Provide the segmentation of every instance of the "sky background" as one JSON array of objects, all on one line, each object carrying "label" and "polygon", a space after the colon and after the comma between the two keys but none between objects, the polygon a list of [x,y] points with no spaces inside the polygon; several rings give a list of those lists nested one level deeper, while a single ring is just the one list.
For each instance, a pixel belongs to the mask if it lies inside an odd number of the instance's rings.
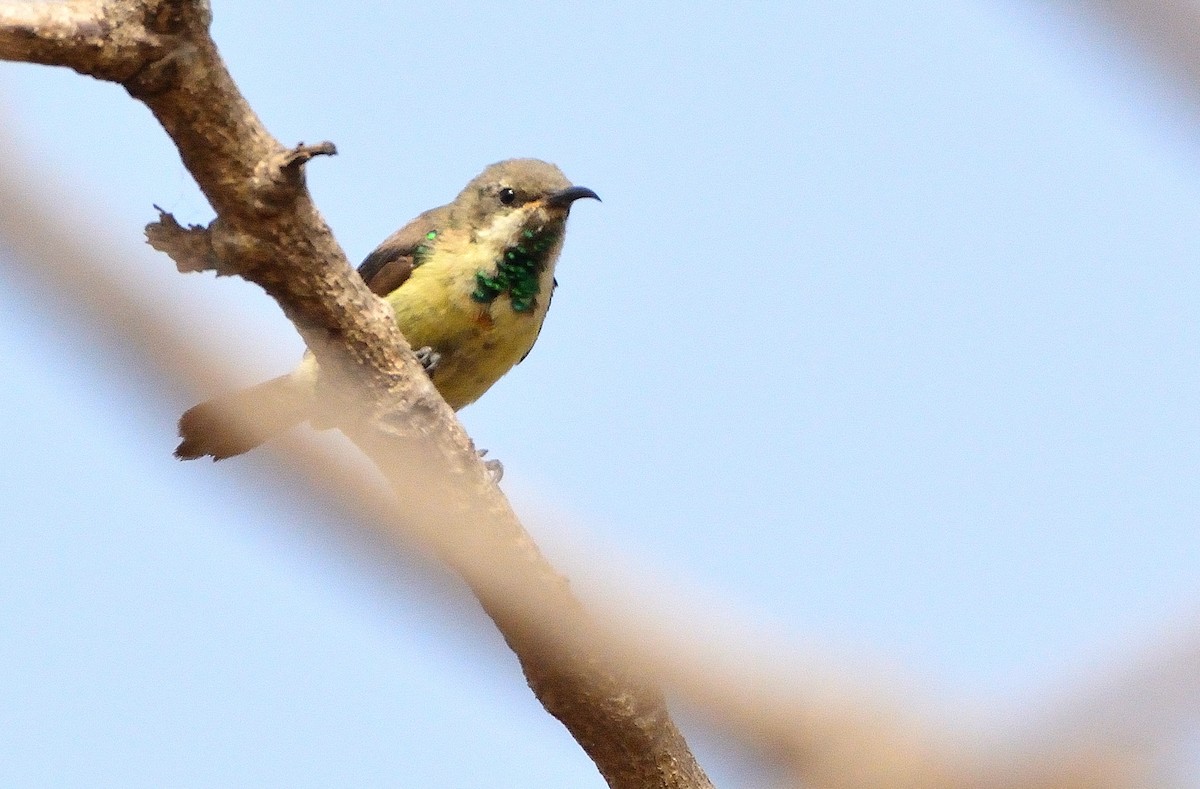
[{"label": "sky background", "polygon": [[[1131,50],[1057,6],[1013,0],[730,4],[425,4],[296,2],[282,15],[269,4],[214,1],[214,35],[247,98],[282,142],[334,140],[340,155],[309,166],[313,195],[353,261],[417,212],[447,201],[486,164],[517,155],[548,159],[605,199],[574,208],[553,308],[533,355],[461,416],[477,442],[506,464],[505,490],[548,546],[578,545],[720,603],[806,654],[851,655],[945,705],[987,721],[1045,713],[1093,672],[1195,622],[1200,606],[1200,266],[1198,118]],[[174,461],[175,419],[192,401],[136,373],[135,361],[21,275],[19,266],[0,268],[0,438],[0,786],[603,786],[588,758],[534,700],[499,637],[454,584],[428,585],[417,570],[368,568],[299,512],[258,493],[264,460],[251,456],[215,465]],[[150,114],[117,87],[48,68],[0,63],[0,111],[21,148],[0,155],[24,159],[129,249],[129,285],[172,305],[182,325],[244,363],[246,384],[287,371],[304,348],[273,302],[244,281],[183,275],[140,242],[156,203],[190,223],[213,216]],[[720,786],[753,786],[758,779],[714,733],[684,718],[703,763]],[[586,585],[590,568],[563,548],[563,563]]]}]

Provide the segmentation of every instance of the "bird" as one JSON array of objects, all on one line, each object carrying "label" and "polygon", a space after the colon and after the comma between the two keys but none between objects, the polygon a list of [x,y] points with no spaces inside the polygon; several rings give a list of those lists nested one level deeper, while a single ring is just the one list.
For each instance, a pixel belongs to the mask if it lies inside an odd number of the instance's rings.
[{"label": "bird", "polygon": [[[566,222],[573,203],[581,198],[600,199],[591,188],[573,185],[556,165],[536,159],[510,159],[490,165],[468,183],[451,203],[423,212],[391,235],[363,260],[357,271],[371,291],[391,305],[397,324],[442,397],[456,411],[478,400],[498,379],[527,357],[540,333],[556,283],[554,273],[563,245]],[[180,460],[210,456],[216,461],[248,452],[271,438],[315,416],[318,364],[310,351],[292,372],[240,391],[217,396],[187,410],[179,420],[180,443],[174,453]],[[233,427],[225,415],[230,410],[255,416]]]}]

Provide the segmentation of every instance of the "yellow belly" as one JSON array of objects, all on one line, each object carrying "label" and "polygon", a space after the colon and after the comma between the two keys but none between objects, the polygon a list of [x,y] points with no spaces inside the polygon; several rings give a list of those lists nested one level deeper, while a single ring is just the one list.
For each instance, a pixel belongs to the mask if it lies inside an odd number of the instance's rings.
[{"label": "yellow belly", "polygon": [[475,401],[527,354],[536,340],[548,308],[553,282],[553,272],[549,269],[542,275],[535,308],[526,312],[514,312],[508,294],[501,295],[488,305],[474,301],[470,295],[476,286],[475,275],[481,267],[459,257],[452,265],[439,265],[436,259],[416,268],[407,282],[387,297],[395,312],[398,326],[414,350],[428,345],[442,355],[431,380],[451,407],[457,410]]}]

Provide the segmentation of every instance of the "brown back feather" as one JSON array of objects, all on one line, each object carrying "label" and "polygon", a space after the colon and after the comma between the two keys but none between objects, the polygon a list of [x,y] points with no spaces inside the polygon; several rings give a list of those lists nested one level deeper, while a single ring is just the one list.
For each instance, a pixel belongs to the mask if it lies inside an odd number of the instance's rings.
[{"label": "brown back feather", "polygon": [[449,206],[443,206],[422,213],[386,239],[366,257],[357,270],[372,292],[380,296],[387,296],[406,282],[415,266],[420,264],[415,259],[416,248],[427,241],[426,236],[430,231],[438,230],[449,211]]}]

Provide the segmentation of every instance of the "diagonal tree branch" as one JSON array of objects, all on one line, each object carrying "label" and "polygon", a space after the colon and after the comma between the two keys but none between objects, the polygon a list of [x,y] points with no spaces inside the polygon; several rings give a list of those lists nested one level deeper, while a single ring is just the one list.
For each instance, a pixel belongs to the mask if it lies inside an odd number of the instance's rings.
[{"label": "diagonal tree branch", "polygon": [[[66,66],[84,74],[120,83],[148,107],[173,140],[184,162],[218,215],[207,231],[216,267],[256,283],[276,299],[321,363],[323,385],[339,427],[378,466],[400,498],[438,516],[426,535],[442,557],[469,584],[518,657],[532,689],[549,712],[564,723],[613,787],[705,787],[710,785],[669,716],[661,693],[644,681],[614,668],[588,637],[590,620],[568,591],[566,581],[546,562],[475,454],[470,439],[420,369],[386,306],[356,275],[306,192],[302,167],[312,149],[286,149],[268,133],[235,86],[208,32],[212,12],[204,0],[83,0],[66,4],[0,3],[0,58]],[[529,625],[509,600],[527,594],[558,614],[564,630],[553,640]],[[488,584],[484,565],[500,568],[505,583]],[[419,474],[404,460],[416,447],[423,459]]]}]

